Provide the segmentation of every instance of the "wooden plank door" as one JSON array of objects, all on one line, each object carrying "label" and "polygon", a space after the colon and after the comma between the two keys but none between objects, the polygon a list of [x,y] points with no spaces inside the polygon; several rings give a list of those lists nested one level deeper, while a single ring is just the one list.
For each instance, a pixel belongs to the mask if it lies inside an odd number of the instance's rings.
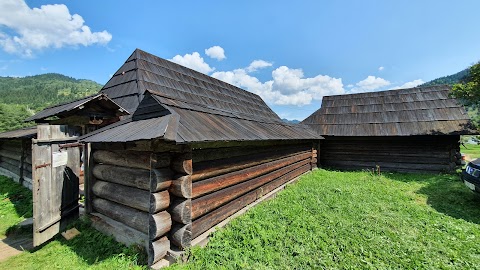
[{"label": "wooden plank door", "polygon": [[80,169],[80,151],[79,147],[61,147],[66,144],[75,142],[78,134],[75,130],[63,125],[39,125],[37,128],[37,139],[32,141],[32,161],[33,207],[33,238],[34,246],[38,246],[47,241],[60,232],[64,230],[68,223],[78,218],[79,179]]}]

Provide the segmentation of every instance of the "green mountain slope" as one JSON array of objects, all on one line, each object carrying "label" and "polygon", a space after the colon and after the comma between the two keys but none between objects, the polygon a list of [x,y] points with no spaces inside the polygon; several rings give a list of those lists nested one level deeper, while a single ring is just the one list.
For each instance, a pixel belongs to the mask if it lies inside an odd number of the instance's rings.
[{"label": "green mountain slope", "polygon": [[462,82],[468,75],[469,73],[469,68],[468,68],[456,73],[451,75],[438,78],[425,83],[419,86],[426,86],[441,85],[448,84],[446,85],[451,85]]},{"label": "green mountain slope", "polygon": [[102,85],[90,80],[76,79],[59,74],[51,73],[39,75],[18,78],[16,77],[0,77],[0,132],[11,130],[30,125],[32,123],[23,123],[24,119],[38,111],[46,107],[66,102],[96,93],[101,89]]},{"label": "green mountain slope", "polygon": [[37,111],[46,107],[73,100],[98,92],[102,86],[94,81],[77,79],[58,74],[51,73],[47,74],[18,78],[10,77],[0,77],[0,103],[9,104],[17,104],[26,105],[31,109]]}]

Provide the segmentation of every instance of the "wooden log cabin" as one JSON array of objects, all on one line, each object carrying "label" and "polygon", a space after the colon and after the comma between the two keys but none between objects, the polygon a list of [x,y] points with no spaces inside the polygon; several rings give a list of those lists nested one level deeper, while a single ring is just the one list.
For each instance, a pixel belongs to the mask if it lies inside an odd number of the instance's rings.
[{"label": "wooden log cabin", "polygon": [[11,178],[15,181],[32,190],[32,139],[36,138],[37,132],[36,127],[30,127],[11,131],[0,133],[0,174]]},{"label": "wooden log cabin", "polygon": [[449,96],[450,86],[444,85],[354,94],[330,96],[323,97],[321,108],[301,122],[310,127],[325,138],[321,143],[322,150],[320,160],[322,166],[346,170],[358,170],[365,169],[372,170],[428,173],[453,172],[460,163],[460,135],[477,134],[464,108],[454,99]]},{"label": "wooden log cabin", "polygon": [[147,248],[150,266],[157,263],[173,248],[186,248],[206,237],[213,227],[247,206],[277,191],[287,183],[316,167],[319,135],[305,126],[284,123],[264,102],[259,96],[221,81],[137,49],[100,91],[132,114],[119,121],[84,135],[79,140],[86,144],[86,210],[92,217],[97,228],[114,236],[117,240],[129,244],[138,242]]}]

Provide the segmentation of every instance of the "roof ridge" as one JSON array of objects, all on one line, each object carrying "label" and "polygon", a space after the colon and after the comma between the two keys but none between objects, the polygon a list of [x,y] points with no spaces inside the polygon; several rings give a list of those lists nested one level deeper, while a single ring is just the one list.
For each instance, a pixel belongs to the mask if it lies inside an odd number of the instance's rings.
[{"label": "roof ridge", "polygon": [[[347,97],[356,96],[372,94],[377,94],[377,93],[381,94],[389,92],[391,93],[395,91],[419,90],[426,89],[434,89],[430,91],[420,91],[417,93],[423,93],[436,92],[449,90],[451,89],[449,85],[445,84],[441,85],[427,86],[395,89],[392,89],[379,91],[375,91],[358,93],[351,93],[345,94],[331,95],[325,96],[322,98],[327,98],[343,96]],[[408,95],[413,93],[401,93],[398,95]],[[375,95],[375,97],[386,96],[390,96],[388,95]],[[443,89],[440,87],[444,87]],[[438,88],[440,89],[435,89]]]}]

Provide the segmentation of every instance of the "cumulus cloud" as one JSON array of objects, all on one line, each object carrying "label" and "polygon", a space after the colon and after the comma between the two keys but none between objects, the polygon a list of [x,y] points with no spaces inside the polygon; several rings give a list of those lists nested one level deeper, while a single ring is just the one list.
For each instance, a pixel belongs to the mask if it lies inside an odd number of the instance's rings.
[{"label": "cumulus cloud", "polygon": [[[255,66],[263,60],[255,60],[246,68],[227,71],[216,72],[211,75],[216,78],[245,89],[261,96],[266,101],[278,105],[295,105],[300,106],[309,104],[314,100],[320,100],[324,95],[340,94],[344,93],[343,84],[341,79],[331,77],[323,75],[320,75],[306,79],[301,69],[292,69],[285,66],[282,66],[272,71],[272,80],[262,82],[257,78],[249,74],[252,70],[251,66]],[[271,66],[271,65],[257,65],[262,67]]]},{"label": "cumulus cloud", "polygon": [[105,45],[112,39],[112,35],[106,31],[96,32],[92,32],[89,26],[85,25],[85,21],[80,15],[76,14],[71,15],[67,7],[63,4],[43,5],[39,8],[31,8],[26,4],[24,0],[2,0],[0,3],[0,30],[3,28],[8,30],[8,33],[4,32],[0,32],[0,47],[8,53],[17,54],[28,57],[32,57],[36,51],[51,48],[60,48],[70,46],[89,46],[95,44]]},{"label": "cumulus cloud", "polygon": [[226,58],[225,53],[223,48],[219,46],[213,46],[205,50],[205,54],[210,57],[216,59],[220,61]]},{"label": "cumulus cloud", "polygon": [[412,88],[420,85],[424,83],[426,83],[421,79],[417,79],[412,81],[404,83],[405,84],[395,87],[391,88],[393,89],[397,89]]},{"label": "cumulus cloud", "polygon": [[357,93],[374,91],[379,90],[384,87],[391,85],[391,82],[382,78],[373,76],[367,76],[367,78],[357,83],[356,83],[355,87],[352,88],[350,92],[353,93]]},{"label": "cumulus cloud", "polygon": [[379,71],[383,71],[384,69],[383,65],[382,67],[381,65],[378,69]]},{"label": "cumulus cloud", "polygon": [[184,56],[178,55],[175,56],[170,60],[176,63],[187,67],[200,72],[207,74],[215,70],[214,69],[214,68],[209,66],[200,55],[198,52],[194,52],[191,54],[185,54]]},{"label": "cumulus cloud", "polygon": [[273,65],[272,63],[262,60],[255,60],[245,69],[249,72],[253,72],[263,68],[269,67]]}]

